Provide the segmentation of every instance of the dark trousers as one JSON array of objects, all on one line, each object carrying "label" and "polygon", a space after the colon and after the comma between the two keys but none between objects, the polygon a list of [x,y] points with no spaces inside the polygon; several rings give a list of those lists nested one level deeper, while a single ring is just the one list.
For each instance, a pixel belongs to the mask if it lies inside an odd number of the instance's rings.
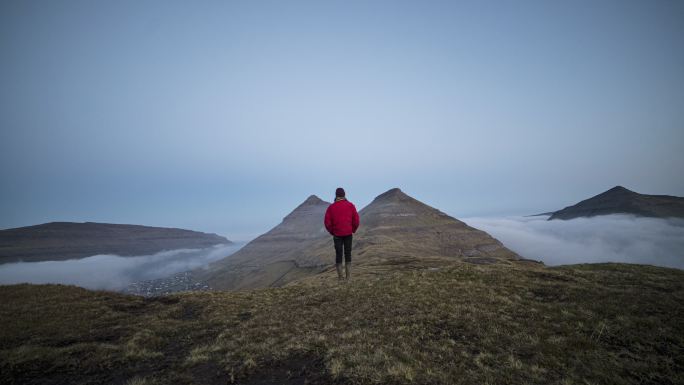
[{"label": "dark trousers", "polygon": [[345,263],[351,263],[352,238],[352,234],[347,236],[343,236],[341,237],[337,236],[333,236],[335,252],[336,252],[336,264],[342,264],[342,256],[344,251]]}]

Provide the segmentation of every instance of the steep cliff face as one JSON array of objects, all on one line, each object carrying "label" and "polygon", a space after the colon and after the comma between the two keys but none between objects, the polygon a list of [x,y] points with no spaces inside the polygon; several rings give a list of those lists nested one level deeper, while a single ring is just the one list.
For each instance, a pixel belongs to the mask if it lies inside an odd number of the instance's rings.
[{"label": "steep cliff face", "polygon": [[598,195],[558,211],[552,213],[548,220],[561,219],[565,220],[582,217],[589,217],[614,214],[631,214],[636,216],[665,218],[670,217],[684,217],[684,198],[665,195],[650,195],[637,193],[621,186],[617,186]]},{"label": "steep cliff face", "polygon": [[77,259],[99,254],[114,254],[122,256],[153,254],[164,250],[204,248],[219,244],[231,244],[229,240],[221,236],[182,229],[120,224],[96,223],[52,222],[39,225],[12,229],[0,230],[0,263],[24,261],[29,262],[53,260]]},{"label": "steep cliff face", "polygon": [[[360,211],[361,225],[354,237],[353,250],[353,263],[367,274],[381,273],[393,266],[440,266],[446,263],[462,262],[483,263],[503,263],[519,260],[518,256],[486,233],[471,227],[409,196],[395,188],[380,195]],[[243,289],[283,285],[294,280],[315,275],[329,269],[334,263],[334,252],[331,238],[323,226],[324,213],[329,204],[312,195],[284,219],[282,223],[251,242],[233,255],[213,264],[208,271],[197,272],[197,279],[207,282],[213,288],[223,290]]]}]

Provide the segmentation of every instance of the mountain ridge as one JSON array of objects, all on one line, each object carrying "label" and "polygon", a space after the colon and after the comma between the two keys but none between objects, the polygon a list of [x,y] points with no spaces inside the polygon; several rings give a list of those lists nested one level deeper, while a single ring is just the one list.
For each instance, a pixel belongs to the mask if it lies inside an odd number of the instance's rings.
[{"label": "mountain ridge", "polygon": [[53,260],[79,259],[99,254],[113,254],[124,256],[146,255],[166,250],[189,248],[204,248],[220,244],[232,244],[232,242],[219,235],[177,228],[156,227],[140,225],[90,222],[51,222],[43,224],[0,230],[0,263],[23,262],[33,262]]},{"label": "mountain ridge", "polygon": [[[454,262],[491,263],[522,260],[518,255],[504,247],[501,243],[483,231],[475,229],[440,211],[409,196],[398,188],[392,188],[376,197],[372,202],[359,211],[361,225],[354,237],[353,256],[355,265],[362,265],[369,270],[385,270],[389,264],[395,264],[430,266]],[[210,265],[209,270],[197,272],[196,279],[218,290],[250,289],[259,287],[280,286],[299,279],[314,276],[328,271],[334,262],[334,252],[331,239],[323,225],[324,214],[329,204],[315,196],[311,196],[285,216],[280,224],[256,238],[234,254]]]},{"label": "mountain ridge", "polygon": [[664,218],[673,217],[684,217],[684,197],[680,197],[665,195],[651,195],[638,193],[618,185],[597,195],[557,211],[552,212],[548,220],[565,220],[583,217],[591,217],[614,214],[631,214],[636,216]]}]

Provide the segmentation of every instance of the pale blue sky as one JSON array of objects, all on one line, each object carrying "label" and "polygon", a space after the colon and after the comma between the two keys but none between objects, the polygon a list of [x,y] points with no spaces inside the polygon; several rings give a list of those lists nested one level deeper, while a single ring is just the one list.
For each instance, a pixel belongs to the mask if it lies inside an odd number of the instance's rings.
[{"label": "pale blue sky", "polygon": [[684,195],[684,1],[638,1],[322,1],[4,1],[0,4],[0,229],[58,220],[117,222],[181,227],[216,232],[241,241],[268,230],[311,193],[330,200],[336,186],[342,185],[359,208],[394,186],[456,217],[532,213],[557,209],[619,184],[643,193]]}]

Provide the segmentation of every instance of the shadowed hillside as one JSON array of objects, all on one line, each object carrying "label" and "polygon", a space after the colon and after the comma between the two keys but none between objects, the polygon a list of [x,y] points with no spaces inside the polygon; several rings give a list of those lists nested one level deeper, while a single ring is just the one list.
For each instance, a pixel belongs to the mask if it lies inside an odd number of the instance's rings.
[{"label": "shadowed hillside", "polygon": [[[410,261],[417,267],[442,266],[461,261],[477,263],[507,263],[521,259],[516,254],[504,247],[501,243],[484,232],[473,228],[405,194],[396,187],[380,195],[360,211],[361,226],[354,236],[353,262],[357,273],[379,273],[394,265],[409,266]],[[195,278],[208,283],[213,289],[226,290],[279,286],[329,270],[334,262],[334,251],[331,237],[323,226],[324,213],[329,204],[312,195],[284,219],[281,224],[251,242],[233,255],[211,265],[208,271],[197,271]]]},{"label": "shadowed hillside", "polygon": [[329,236],[322,224],[325,211],[329,204],[316,196],[312,195],[285,217],[281,223],[266,233],[258,237],[230,256],[224,259],[211,264],[208,270],[199,270],[194,273],[196,280],[208,282],[214,289],[227,290],[275,286],[322,271],[320,263],[305,263],[305,261],[316,260],[322,255],[313,246],[318,241]]},{"label": "shadowed hillside", "polygon": [[631,214],[636,216],[666,218],[671,217],[684,217],[684,198],[680,197],[664,195],[652,195],[640,194],[620,186],[616,186],[608,191],[558,211],[552,213],[548,220],[561,219],[566,220],[581,217],[590,217],[602,215],[617,214]]},{"label": "shadowed hillside", "polygon": [[120,224],[95,223],[52,222],[34,226],[0,230],[0,263],[23,261],[27,262],[74,259],[82,258],[100,254],[114,254],[122,256],[145,255],[167,250],[204,248],[219,244],[232,244],[228,239],[215,234],[211,234],[182,229]]},{"label": "shadowed hillside", "polygon": [[684,384],[684,274],[681,270],[622,264],[584,265],[551,268],[505,264],[480,265],[459,263],[445,269],[400,270],[341,284],[332,279],[293,284],[287,287],[246,292],[209,292],[145,298],[53,285],[0,286],[0,382],[4,384],[113,384],[136,385],[188,384],[384,384]]}]

